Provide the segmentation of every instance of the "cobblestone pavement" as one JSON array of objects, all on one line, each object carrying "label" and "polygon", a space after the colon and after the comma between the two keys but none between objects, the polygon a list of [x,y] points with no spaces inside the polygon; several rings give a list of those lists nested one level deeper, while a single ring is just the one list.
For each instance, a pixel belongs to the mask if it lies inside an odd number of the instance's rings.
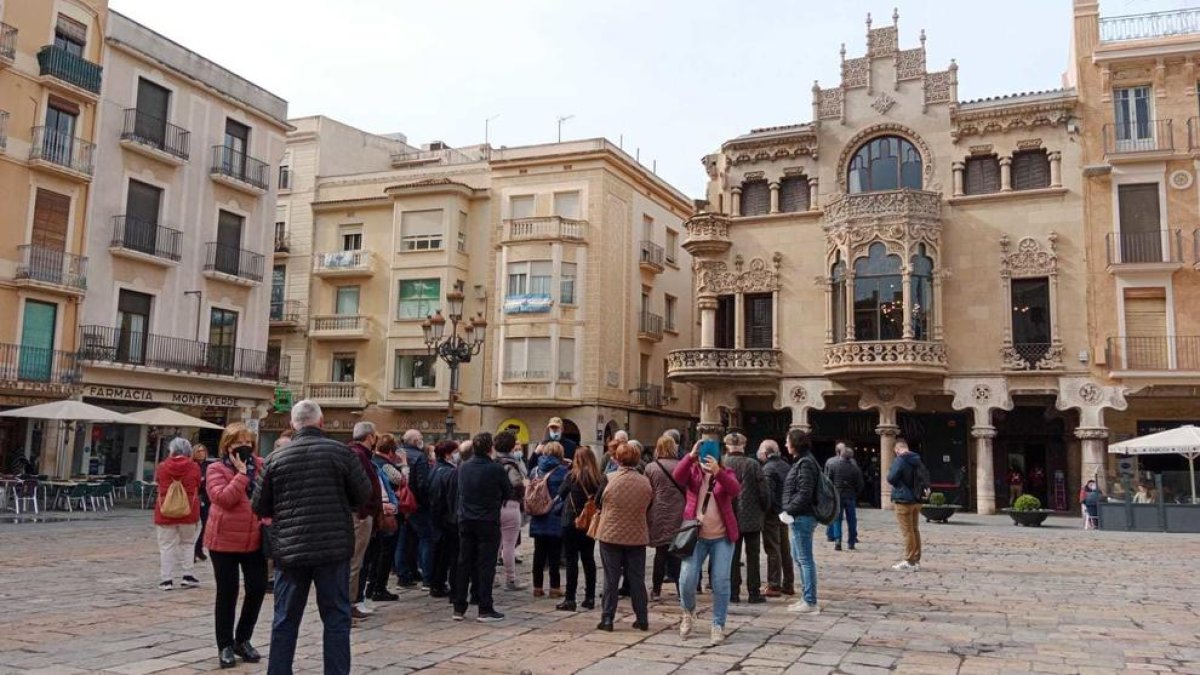
[{"label": "cobblestone pavement", "polygon": [[[705,635],[682,642],[675,629],[680,613],[673,595],[652,607],[650,633],[633,630],[627,601],[623,601],[616,633],[595,632],[598,612],[555,612],[553,599],[533,599],[529,592],[497,592],[497,605],[509,618],[501,624],[453,623],[446,602],[406,591],[398,603],[380,603],[378,614],[352,633],[355,672],[643,674],[728,672],[753,673],[1109,673],[1139,671],[1200,673],[1200,537],[1081,531],[1076,519],[1053,519],[1042,529],[1016,528],[1006,518],[959,515],[946,525],[922,524],[926,560],[921,573],[895,573],[887,567],[898,559],[899,540],[890,512],[864,512],[860,550],[838,553],[822,544],[817,554],[823,612],[818,617],[787,614],[782,601],[732,608],[726,644],[709,649]],[[210,569],[200,566],[201,589],[157,591],[157,555],[148,512],[122,510],[67,522],[0,524],[0,673],[192,673],[217,669],[212,634]],[[297,672],[320,672],[320,623],[310,605],[297,654]],[[266,607],[256,636],[266,653],[271,611]],[[262,672],[266,666],[239,666],[234,672]]]}]

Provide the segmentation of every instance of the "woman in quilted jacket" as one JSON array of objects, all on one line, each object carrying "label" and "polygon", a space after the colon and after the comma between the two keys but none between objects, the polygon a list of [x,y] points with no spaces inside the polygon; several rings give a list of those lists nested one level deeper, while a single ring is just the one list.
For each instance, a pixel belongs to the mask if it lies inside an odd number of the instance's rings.
[{"label": "woman in quilted jacket", "polygon": [[[154,518],[160,555],[160,590],[170,590],[174,588],[173,578],[176,572],[182,572],[181,588],[193,588],[199,583],[194,574],[194,546],[196,529],[200,518],[200,506],[198,496],[201,480],[199,467],[192,459],[192,445],[185,439],[176,437],[169,442],[169,456],[158,465],[155,474],[158,494],[154,511]],[[167,515],[163,511],[164,503],[175,482],[179,483],[185,494],[189,508],[186,514]]]},{"label": "woman in quilted jacket", "polygon": [[[204,541],[210,555],[216,586],[215,608],[215,625],[220,667],[225,668],[236,666],[238,656],[247,663],[257,663],[261,657],[250,641],[266,592],[267,565],[262,551],[260,520],[252,511],[251,502],[256,477],[262,472],[262,459],[258,457],[256,437],[243,423],[233,423],[224,430],[219,445],[219,460],[208,467],[206,485],[211,505]],[[245,587],[241,616],[234,627],[239,587],[239,568]]]},{"label": "woman in quilted jacket", "polygon": [[648,479],[637,471],[642,455],[634,446],[626,442],[616,447],[612,457],[620,467],[608,479],[596,500],[600,510],[596,539],[599,543],[605,581],[599,630],[612,631],[618,602],[618,588],[623,577],[629,584],[631,600],[635,615],[634,628],[648,632],[648,601],[645,580],[646,547],[649,542],[649,519],[654,495],[654,491]]}]

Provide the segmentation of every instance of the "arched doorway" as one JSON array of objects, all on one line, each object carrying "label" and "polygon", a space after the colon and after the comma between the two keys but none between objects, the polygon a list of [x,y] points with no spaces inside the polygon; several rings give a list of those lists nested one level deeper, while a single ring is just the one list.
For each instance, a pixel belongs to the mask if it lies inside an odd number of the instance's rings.
[{"label": "arched doorway", "polygon": [[496,433],[507,431],[512,432],[516,437],[519,444],[526,445],[530,443],[531,437],[529,429],[525,422],[517,418],[510,418],[501,422],[497,428]]},{"label": "arched doorway", "polygon": [[611,420],[605,425],[604,436],[604,444],[606,446],[616,432],[620,429],[620,425],[615,420]]},{"label": "arched doorway", "polygon": [[564,418],[562,432],[564,438],[572,440],[578,446],[581,442],[581,433],[579,427],[570,418]]}]

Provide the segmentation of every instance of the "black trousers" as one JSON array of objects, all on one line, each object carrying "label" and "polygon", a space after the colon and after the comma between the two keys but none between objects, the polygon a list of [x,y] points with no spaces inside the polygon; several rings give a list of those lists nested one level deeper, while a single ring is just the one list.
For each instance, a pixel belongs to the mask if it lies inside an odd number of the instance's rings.
[{"label": "black trousers", "polygon": [[468,588],[473,588],[478,600],[479,614],[486,614],[494,611],[493,596],[493,585],[495,573],[495,561],[500,547],[501,533],[499,522],[489,522],[468,520],[459,522],[459,536],[460,546],[458,555],[456,585],[454,599],[454,611],[460,613],[465,613],[468,607]]},{"label": "black trousers", "polygon": [[448,590],[452,597],[457,584],[455,570],[457,562],[459,549],[459,533],[457,525],[451,524],[444,524],[441,528],[441,535],[436,545],[435,550],[433,572],[433,589]]},{"label": "black trousers", "polygon": [[553,537],[538,535],[534,537],[534,551],[532,575],[534,589],[542,589],[544,574],[548,566],[550,581],[550,588],[555,589],[560,588],[560,572],[562,545],[562,537]]},{"label": "black trousers", "polygon": [[364,557],[363,568],[360,574],[360,579],[365,581],[365,597],[369,598],[376,594],[386,592],[388,580],[393,564],[395,548],[397,542],[398,532],[394,532],[390,534],[374,533]]},{"label": "black trousers", "polygon": [[200,524],[199,522],[200,531],[196,539],[194,547],[194,558],[199,558],[203,552],[204,535],[210,506],[201,503],[200,514]]},{"label": "black trousers", "polygon": [[767,557],[767,585],[774,590],[790,589],[794,587],[794,571],[789,540],[788,526],[776,519],[768,518],[768,522],[764,523],[764,529],[762,533],[763,546]]},{"label": "black trousers", "polygon": [[652,587],[655,594],[661,593],[663,583],[668,580],[672,581],[678,586],[682,560],[669,552],[669,545],[655,547],[652,577]]},{"label": "black trousers", "polygon": [[734,547],[733,562],[731,566],[731,597],[739,597],[742,579],[741,563],[743,548],[746,554],[746,577],[748,596],[758,596],[761,592],[760,554],[761,550],[761,532],[743,532]]},{"label": "black trousers", "polygon": [[630,597],[637,621],[648,623],[648,598],[645,583],[646,546],[621,546],[600,542],[601,559],[604,569],[605,587],[603,592],[602,613],[602,621],[613,622],[618,602],[618,589],[623,576],[629,585]]},{"label": "black trousers", "polygon": [[566,558],[566,584],[565,599],[575,602],[578,587],[579,567],[582,563],[585,579],[584,600],[594,601],[596,595],[597,569],[595,559],[595,540],[587,536],[586,532],[572,526],[564,528],[562,543]]},{"label": "black trousers", "polygon": [[[230,553],[210,551],[209,555],[213,570],[216,589],[214,611],[216,643],[220,650],[251,639],[266,592],[266,561],[260,551],[245,553]],[[239,567],[245,588],[241,614],[237,620],[235,633],[235,617],[239,592]]]}]

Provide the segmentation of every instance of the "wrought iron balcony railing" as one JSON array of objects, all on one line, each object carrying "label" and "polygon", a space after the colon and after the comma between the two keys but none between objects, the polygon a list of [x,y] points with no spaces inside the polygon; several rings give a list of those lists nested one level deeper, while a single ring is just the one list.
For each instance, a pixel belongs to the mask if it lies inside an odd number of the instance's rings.
[{"label": "wrought iron balcony railing", "polygon": [[1181,234],[1179,229],[1164,229],[1150,232],[1128,232],[1110,233],[1106,235],[1108,262],[1111,265],[1146,263],[1181,263]]},{"label": "wrought iron balcony railing", "polygon": [[12,62],[15,58],[15,51],[18,32],[17,28],[7,24],[0,22],[0,59],[6,60]]},{"label": "wrought iron balcony railing", "polygon": [[212,146],[212,163],[210,171],[213,174],[227,177],[261,190],[267,190],[269,186],[269,177],[270,165],[233,148],[223,145]]},{"label": "wrought iron balcony railing", "polygon": [[40,71],[40,75],[53,77],[71,85],[98,95],[101,91],[102,73],[102,67],[70,52],[65,49],[52,45],[48,45],[41,48],[37,55]]},{"label": "wrought iron balcony railing", "polygon": [[269,321],[274,324],[297,324],[302,320],[304,312],[304,304],[297,300],[283,300],[270,303],[269,317]]},{"label": "wrought iron balcony railing", "polygon": [[129,215],[118,215],[113,218],[113,235],[111,246],[125,249],[173,261],[179,261],[183,232],[150,223]]},{"label": "wrought iron balcony railing", "polygon": [[69,135],[48,127],[38,126],[32,128],[32,142],[30,160],[43,160],[73,171],[90,176],[94,173],[94,159],[95,147],[92,143]]},{"label": "wrought iron balcony railing", "polygon": [[661,271],[664,266],[664,251],[663,247],[651,241],[643,240],[640,244],[640,264],[644,265],[654,270]]},{"label": "wrought iron balcony railing", "polygon": [[1150,336],[1146,337],[1116,336],[1107,339],[1107,358],[1109,366],[1113,371],[1156,371],[1173,372],[1177,371],[1200,372],[1200,336]]},{"label": "wrought iron balcony railing", "polygon": [[1104,124],[1103,131],[1105,152],[1109,155],[1127,155],[1152,152],[1170,152],[1174,150],[1173,123],[1172,119],[1160,119],[1118,124]]},{"label": "wrought iron balcony railing", "polygon": [[17,267],[15,276],[16,280],[25,280],[39,282],[78,291],[86,290],[87,286],[86,267],[87,261],[86,257],[39,245],[20,245],[18,249],[20,260]]},{"label": "wrought iron balcony railing", "polygon": [[663,316],[648,312],[641,312],[639,315],[639,337],[642,337],[654,340],[661,340],[663,336]]},{"label": "wrought iron balcony railing", "polygon": [[190,132],[184,129],[135,108],[124,110],[124,122],[121,139],[135,142],[168,154],[186,161],[190,155]]},{"label": "wrought iron balcony railing", "polygon": [[154,334],[146,332],[92,325],[80,327],[79,358],[89,362],[148,367],[194,374],[211,374],[275,382],[286,380],[288,370],[288,358],[275,352],[252,350]]},{"label": "wrought iron balcony railing", "polygon": [[263,276],[264,256],[260,254],[216,242],[208,242],[206,248],[205,271],[221,273],[261,283]]},{"label": "wrought iron balcony railing", "polygon": [[49,383],[69,385],[78,384],[82,381],[80,369],[75,352],[70,352],[18,344],[0,344],[0,381]]}]

